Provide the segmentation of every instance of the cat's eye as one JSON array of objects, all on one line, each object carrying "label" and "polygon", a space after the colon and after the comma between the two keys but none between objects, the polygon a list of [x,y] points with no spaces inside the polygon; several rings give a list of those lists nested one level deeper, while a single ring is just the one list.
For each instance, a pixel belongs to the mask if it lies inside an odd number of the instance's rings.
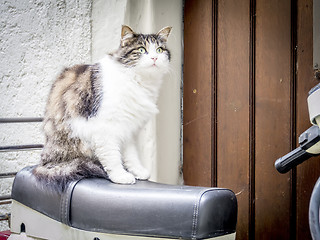
[{"label": "cat's eye", "polygon": [[140,47],[138,50],[139,52],[143,54],[146,53],[146,49],[144,47]]},{"label": "cat's eye", "polygon": [[156,52],[160,54],[161,53],[163,52],[163,49],[160,47],[156,49]]}]

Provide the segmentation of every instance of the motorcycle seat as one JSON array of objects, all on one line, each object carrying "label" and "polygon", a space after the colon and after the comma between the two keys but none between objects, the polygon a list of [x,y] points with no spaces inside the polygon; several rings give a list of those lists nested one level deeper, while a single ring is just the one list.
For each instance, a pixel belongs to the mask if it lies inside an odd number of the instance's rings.
[{"label": "motorcycle seat", "polygon": [[204,239],[234,233],[236,229],[237,213],[237,202],[235,194],[231,190],[220,188],[211,188],[161,184],[149,181],[138,181],[132,185],[115,184],[106,179],[95,178],[85,179],[71,183],[64,192],[58,192],[38,181],[32,173],[33,167],[26,167],[16,175],[12,190],[12,199],[53,219],[69,226],[87,231],[140,236],[194,239]]}]

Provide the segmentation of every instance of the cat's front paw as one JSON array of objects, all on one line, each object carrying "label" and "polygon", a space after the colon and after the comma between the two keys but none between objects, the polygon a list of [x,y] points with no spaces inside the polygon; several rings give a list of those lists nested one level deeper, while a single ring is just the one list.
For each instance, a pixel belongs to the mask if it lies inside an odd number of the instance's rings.
[{"label": "cat's front paw", "polygon": [[148,180],[150,177],[150,173],[147,169],[143,167],[138,167],[140,168],[136,168],[130,169],[130,172],[134,175],[136,179],[143,180]]},{"label": "cat's front paw", "polygon": [[119,184],[134,184],[136,180],[134,175],[124,170],[122,171],[112,171],[108,173],[109,179],[113,182]]}]

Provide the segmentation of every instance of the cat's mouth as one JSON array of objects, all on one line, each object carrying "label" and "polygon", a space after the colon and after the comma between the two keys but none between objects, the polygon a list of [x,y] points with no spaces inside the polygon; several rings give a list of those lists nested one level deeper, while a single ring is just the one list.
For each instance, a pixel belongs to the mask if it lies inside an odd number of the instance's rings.
[{"label": "cat's mouth", "polygon": [[153,68],[158,68],[159,67],[157,63],[153,63],[149,66]]}]

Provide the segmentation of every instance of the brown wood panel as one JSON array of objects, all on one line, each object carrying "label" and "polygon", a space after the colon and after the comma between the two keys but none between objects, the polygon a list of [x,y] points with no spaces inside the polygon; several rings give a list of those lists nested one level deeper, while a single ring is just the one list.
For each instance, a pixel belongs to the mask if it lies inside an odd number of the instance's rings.
[{"label": "brown wood panel", "polygon": [[[312,30],[313,19],[312,17],[313,13],[312,8],[313,0],[298,0],[297,25],[297,91],[296,99],[297,105],[296,115],[297,117],[297,141],[299,135],[304,131],[311,126],[308,113],[307,101],[308,91],[319,82],[314,79],[313,70],[313,59],[313,39]],[[308,212],[310,196],[314,185],[320,174],[320,156],[309,160],[297,167],[297,179],[296,194],[297,214],[296,223],[297,229],[296,235],[298,240],[307,240],[311,238],[308,222]]]},{"label": "brown wood panel", "polygon": [[291,182],[290,173],[282,175],[276,172],[274,166],[274,160],[290,151],[291,145],[291,130],[290,125],[291,107],[290,103],[291,49],[291,9],[290,0],[282,0],[284,1],[272,0],[267,1],[261,0],[256,0],[256,7],[256,90],[255,103],[256,108],[255,125],[256,140],[255,147],[255,195],[255,239],[263,240],[276,239],[286,240],[290,238],[290,215],[291,193]]},{"label": "brown wood panel", "polygon": [[212,21],[212,0],[187,0],[185,3],[184,28],[185,26],[184,37],[184,106],[188,106],[184,110],[183,132],[184,178],[185,184],[207,186],[211,186],[212,169],[211,154],[212,154],[211,147],[212,140],[211,127],[211,114],[212,82],[212,30],[213,26]]},{"label": "brown wood panel", "polygon": [[238,210],[237,239],[249,239],[249,233],[249,158],[249,89],[250,79],[249,75],[250,29],[250,20],[249,16],[250,6],[250,0],[241,1],[235,0],[226,1],[220,0],[218,4],[217,63],[217,164],[217,179],[218,187],[224,187],[229,188],[237,194]]},{"label": "brown wood panel", "polygon": [[312,61],[312,0],[281,1],[273,0],[246,0],[242,1],[202,0],[186,0],[185,5],[184,114],[184,176],[186,184],[207,186],[216,185],[232,189],[237,195],[239,208],[238,213],[237,239],[282,239],[294,239],[301,240],[310,239],[308,220],[308,209],[311,192],[320,172],[320,157],[305,162],[290,173],[282,175],[275,170],[274,161],[291,150],[297,142],[298,136],[310,126],[306,99],[309,89],[317,83],[313,76]]}]

